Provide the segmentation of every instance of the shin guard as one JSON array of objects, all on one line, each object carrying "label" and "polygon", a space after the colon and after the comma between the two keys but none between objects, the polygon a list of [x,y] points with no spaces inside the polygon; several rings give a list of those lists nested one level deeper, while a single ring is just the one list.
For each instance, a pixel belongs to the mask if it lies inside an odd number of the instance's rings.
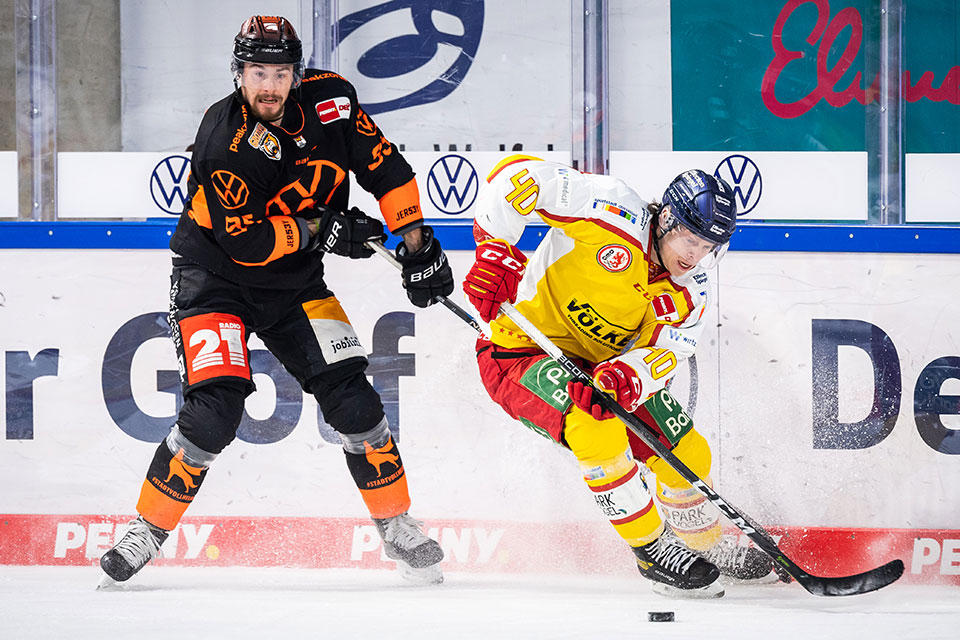
[{"label": "shin guard", "polygon": [[208,467],[217,456],[195,446],[181,434],[179,427],[175,425],[166,439],[158,447],[148,470],[146,479],[142,486],[137,508],[138,513],[150,524],[168,531],[174,528],[195,496],[205,477]]},{"label": "shin guard", "polygon": [[398,450],[391,436],[386,418],[383,418],[374,428],[359,434],[340,434],[348,467],[372,518],[379,519],[391,518],[406,512],[411,506],[403,464]]},{"label": "shin guard", "polygon": [[591,491],[598,507],[609,520],[617,532],[629,544],[634,547],[646,544],[656,539],[663,530],[662,521],[657,510],[653,507],[653,503],[637,464],[627,452],[615,458],[600,462],[581,462],[584,478]]},{"label": "shin guard", "polygon": [[[722,534],[719,509],[711,503],[697,490],[691,487],[685,490],[673,490],[658,482],[657,500],[661,506],[666,520],[674,531],[689,548],[699,551],[704,551],[711,548],[720,541]],[[712,485],[708,477],[705,482]]]}]

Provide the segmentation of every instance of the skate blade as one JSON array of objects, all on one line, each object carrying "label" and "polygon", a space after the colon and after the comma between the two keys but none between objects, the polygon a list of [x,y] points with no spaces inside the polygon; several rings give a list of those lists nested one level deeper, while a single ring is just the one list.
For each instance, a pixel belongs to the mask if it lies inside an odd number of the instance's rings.
[{"label": "skate blade", "polygon": [[439,563],[422,568],[415,568],[401,561],[396,561],[397,568],[402,578],[408,582],[415,585],[421,586],[441,584],[444,578]]},{"label": "skate blade", "polygon": [[772,570],[768,574],[760,578],[750,579],[743,579],[721,574],[719,580],[722,584],[729,585],[744,585],[748,586],[753,585],[764,585],[776,583],[782,580],[776,571]]},{"label": "skate blade", "polygon": [[725,593],[723,586],[716,581],[711,584],[697,589],[680,589],[672,586],[657,582],[652,583],[652,591],[657,594],[668,598],[685,599],[713,599],[723,597]]},{"label": "skate blade", "polygon": [[121,591],[125,590],[126,583],[118,582],[112,579],[109,575],[103,574],[96,588],[97,591]]}]

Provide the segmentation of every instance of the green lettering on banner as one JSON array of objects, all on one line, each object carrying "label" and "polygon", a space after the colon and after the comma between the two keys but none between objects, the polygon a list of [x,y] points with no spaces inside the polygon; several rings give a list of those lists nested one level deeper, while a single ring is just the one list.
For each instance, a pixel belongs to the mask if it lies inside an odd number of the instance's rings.
[{"label": "green lettering on banner", "polygon": [[567,410],[572,402],[566,390],[567,382],[573,377],[564,368],[551,358],[544,358],[533,365],[524,373],[520,380],[521,384],[551,406],[562,412]]},{"label": "green lettering on banner", "polygon": [[643,404],[672,445],[676,445],[682,437],[692,429],[693,421],[686,413],[680,403],[666,389],[662,389]]}]

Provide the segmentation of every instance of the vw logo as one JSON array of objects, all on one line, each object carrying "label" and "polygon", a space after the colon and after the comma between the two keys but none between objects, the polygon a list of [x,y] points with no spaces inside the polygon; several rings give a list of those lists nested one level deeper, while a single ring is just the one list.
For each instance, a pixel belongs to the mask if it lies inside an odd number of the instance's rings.
[{"label": "vw logo", "polygon": [[724,179],[733,189],[738,208],[738,215],[745,215],[754,209],[760,201],[762,190],[762,178],[758,167],[752,160],[743,155],[736,154],[726,157],[717,167],[714,173],[715,177]]},{"label": "vw logo", "polygon": [[477,173],[472,164],[464,157],[454,154],[450,154],[442,157],[432,165],[427,178],[427,190],[429,197],[435,208],[448,215],[458,215],[466,211],[476,199],[479,187],[479,181]]},{"label": "vw logo", "polygon": [[187,196],[190,158],[179,155],[165,157],[153,170],[150,179],[150,187],[151,195],[156,205],[166,213],[180,215],[183,210]]}]

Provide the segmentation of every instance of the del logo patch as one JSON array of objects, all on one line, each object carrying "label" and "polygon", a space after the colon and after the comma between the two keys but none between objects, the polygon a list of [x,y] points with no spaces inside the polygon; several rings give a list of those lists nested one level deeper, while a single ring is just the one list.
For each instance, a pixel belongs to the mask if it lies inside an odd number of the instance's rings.
[{"label": "del logo patch", "polygon": [[602,247],[597,254],[597,261],[606,270],[614,273],[626,270],[632,262],[632,254],[627,248],[621,245],[613,244]]},{"label": "del logo patch", "polygon": [[314,106],[321,123],[326,124],[342,119],[348,119],[351,114],[351,106],[349,97],[337,97],[318,103]]},{"label": "del logo patch", "polygon": [[675,321],[679,319],[679,315],[673,299],[669,294],[662,294],[654,299],[651,303],[657,318],[666,321]]}]

